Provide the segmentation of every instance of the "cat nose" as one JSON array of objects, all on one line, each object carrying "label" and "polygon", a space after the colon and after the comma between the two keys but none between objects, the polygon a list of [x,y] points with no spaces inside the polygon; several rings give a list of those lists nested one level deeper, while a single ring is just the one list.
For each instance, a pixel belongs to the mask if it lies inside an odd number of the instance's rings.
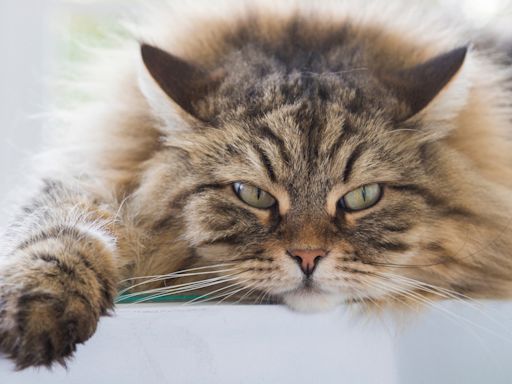
[{"label": "cat nose", "polygon": [[320,249],[309,250],[303,249],[293,249],[291,250],[287,250],[288,255],[298,262],[301,269],[306,276],[306,277],[310,277],[314,271],[320,259],[327,255],[327,251]]}]

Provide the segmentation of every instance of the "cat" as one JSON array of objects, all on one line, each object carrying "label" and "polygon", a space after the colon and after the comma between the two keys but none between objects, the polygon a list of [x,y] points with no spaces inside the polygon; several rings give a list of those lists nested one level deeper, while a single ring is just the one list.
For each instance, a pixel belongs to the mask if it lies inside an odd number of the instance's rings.
[{"label": "cat", "polygon": [[41,175],[39,185],[3,235],[0,271],[0,350],[20,368],[66,363],[77,347],[93,335],[100,317],[112,311],[117,294],[143,291],[148,293],[205,292],[215,298],[281,302],[298,311],[321,311],[343,303],[402,308],[442,298],[509,298],[512,293],[512,105],[512,71],[506,63],[506,53],[454,19],[405,3],[383,7],[383,2],[331,2],[316,6],[303,1],[271,3],[262,1],[162,5],[134,30],[133,39],[101,57],[89,81],[97,85],[93,100],[63,118],[62,142],[49,156],[51,168]]}]

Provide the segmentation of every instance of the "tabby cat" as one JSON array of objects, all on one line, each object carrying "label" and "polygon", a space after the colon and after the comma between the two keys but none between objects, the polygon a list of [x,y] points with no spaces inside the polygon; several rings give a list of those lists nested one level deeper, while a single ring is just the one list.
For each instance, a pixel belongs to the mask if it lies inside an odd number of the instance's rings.
[{"label": "tabby cat", "polygon": [[493,34],[482,36],[435,12],[415,9],[407,2],[394,6],[353,0],[312,5],[305,1],[204,3],[160,7],[134,30],[135,38],[114,51],[102,54],[87,85],[96,84],[93,100],[66,114],[62,121],[61,143],[49,153],[50,163],[33,195],[19,210],[3,237],[0,267],[0,350],[20,367],[61,364],[94,333],[100,317],[112,310],[117,295],[142,291],[151,294],[194,293],[203,298],[282,302],[300,311],[322,310],[347,302],[371,306],[407,306],[443,298],[509,298],[512,294],[512,71]]}]

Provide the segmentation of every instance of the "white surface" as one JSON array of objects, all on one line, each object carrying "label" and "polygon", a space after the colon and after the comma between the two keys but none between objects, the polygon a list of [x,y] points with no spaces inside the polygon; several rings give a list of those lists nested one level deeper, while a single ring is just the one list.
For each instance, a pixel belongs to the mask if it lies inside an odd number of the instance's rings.
[{"label": "white surface", "polygon": [[45,384],[70,383],[247,383],[360,383],[395,383],[395,365],[391,337],[379,327],[348,325],[350,321],[340,310],[320,315],[299,315],[279,306],[222,306],[188,307],[162,304],[120,305],[116,317],[103,319],[98,332],[87,344],[79,348],[76,358],[69,366],[69,372],[56,368],[52,374],[45,370],[12,373],[8,362],[0,360],[0,382],[12,384],[31,383]]},{"label": "white surface", "polygon": [[[512,304],[479,305],[473,309],[466,304],[448,302],[423,316],[408,320],[409,326],[398,326],[401,322],[385,317],[372,321],[349,313],[343,308],[327,313],[313,315],[295,313],[279,306],[232,306],[228,305],[192,306],[159,304],[120,305],[114,317],[102,319],[98,331],[89,342],[79,348],[67,371],[59,367],[50,372],[45,369],[13,372],[11,363],[0,358],[0,383],[17,384],[68,384],[196,383],[340,384],[446,384],[460,383],[469,384],[512,384],[512,368],[509,363],[512,352]],[[455,320],[449,312],[465,318]]]}]

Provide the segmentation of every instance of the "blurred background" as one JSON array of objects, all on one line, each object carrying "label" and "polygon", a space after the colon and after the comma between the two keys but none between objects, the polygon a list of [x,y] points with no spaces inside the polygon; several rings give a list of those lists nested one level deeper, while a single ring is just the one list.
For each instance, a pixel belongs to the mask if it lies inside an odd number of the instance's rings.
[{"label": "blurred background", "polygon": [[[141,2],[133,0],[0,0],[0,202],[5,201],[26,174],[30,172],[30,157],[40,149],[44,141],[45,113],[50,105],[62,105],[77,95],[61,94],[55,86],[55,79],[70,66],[86,58],[82,45],[107,45],[113,43],[106,38],[110,32],[118,30],[120,15],[136,13]],[[421,317],[411,327],[407,327],[393,341],[398,383],[512,383],[512,369],[509,364],[512,353],[512,305],[505,303],[487,303],[474,306],[449,303]],[[462,15],[477,27],[497,27],[512,31],[512,0],[430,0],[432,7],[442,7]],[[5,216],[0,213],[0,229],[5,223]],[[361,362],[361,369],[368,369],[369,362]]]}]

